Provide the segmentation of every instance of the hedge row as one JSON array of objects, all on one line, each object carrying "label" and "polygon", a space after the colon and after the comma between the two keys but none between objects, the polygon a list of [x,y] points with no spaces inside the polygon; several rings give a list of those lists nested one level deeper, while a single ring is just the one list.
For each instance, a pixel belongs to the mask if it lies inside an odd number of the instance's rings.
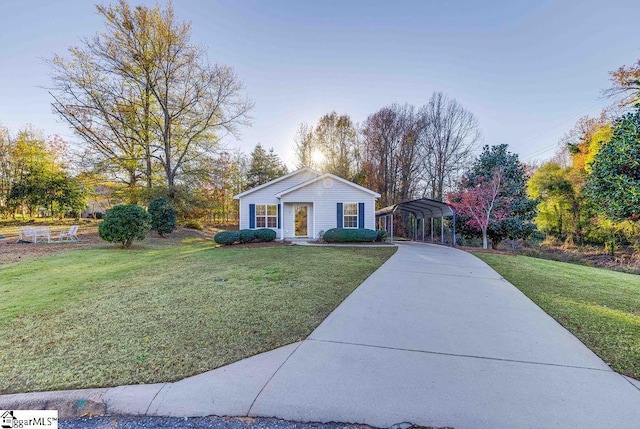
[{"label": "hedge row", "polygon": [[378,236],[378,232],[370,229],[356,229],[334,228],[326,231],[323,236],[323,240],[330,243],[335,242],[343,243],[348,242],[374,242]]},{"label": "hedge row", "polygon": [[214,241],[219,244],[226,245],[231,245],[237,243],[266,242],[274,241],[276,237],[276,232],[267,228],[262,228],[254,230],[246,229],[238,231],[224,231],[217,233],[214,237]]}]

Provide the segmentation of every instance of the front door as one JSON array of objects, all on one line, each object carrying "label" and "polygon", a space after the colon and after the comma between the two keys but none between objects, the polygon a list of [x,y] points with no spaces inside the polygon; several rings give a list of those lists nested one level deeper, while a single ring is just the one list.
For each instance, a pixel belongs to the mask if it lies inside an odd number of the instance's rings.
[{"label": "front door", "polygon": [[295,229],[295,237],[308,237],[308,205],[295,205],[294,210],[295,215],[294,219]]}]

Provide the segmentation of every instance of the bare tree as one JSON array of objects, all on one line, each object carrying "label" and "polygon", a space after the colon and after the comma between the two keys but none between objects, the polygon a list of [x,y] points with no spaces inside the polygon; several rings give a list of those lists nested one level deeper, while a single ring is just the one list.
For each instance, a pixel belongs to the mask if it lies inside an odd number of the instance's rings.
[{"label": "bare tree", "polygon": [[360,148],[356,126],[348,115],[338,115],[335,111],[321,117],[313,130],[309,125],[303,123],[299,127],[294,141],[298,167],[311,167],[325,173],[331,173],[352,180],[359,174],[361,161]]},{"label": "bare tree", "polygon": [[384,206],[413,197],[420,177],[420,155],[418,141],[420,125],[413,106],[394,104],[383,108],[368,117],[361,129],[363,153],[363,170],[365,184],[381,194],[380,204]]},{"label": "bare tree", "polygon": [[[145,27],[153,33],[152,42],[155,66],[150,77],[150,88],[155,100],[159,106],[160,115],[152,115],[158,128],[161,145],[158,158],[164,167],[170,198],[173,198],[176,177],[184,161],[199,150],[207,151],[214,148],[217,141],[226,134],[236,132],[238,125],[247,125],[247,112],[252,108],[252,104],[240,95],[242,84],[229,66],[209,65],[203,50],[190,44],[190,25],[177,22],[170,3],[167,8],[157,14],[151,25]],[[139,63],[143,67],[146,63],[143,58]]]},{"label": "bare tree", "polygon": [[314,151],[313,128],[305,123],[301,123],[296,132],[294,139],[294,150],[296,158],[296,167],[299,168],[308,167],[317,169],[316,162],[314,159]]},{"label": "bare tree", "polygon": [[204,50],[190,43],[191,25],[177,21],[171,2],[165,9],[141,7],[131,8],[125,0],[120,0],[117,6],[98,6],[98,13],[105,19],[107,31],[83,42],[83,48],[70,48],[71,60],[54,57],[54,108],[86,142],[89,149],[102,155],[105,162],[114,164],[129,174],[129,182],[135,184],[141,172],[146,178],[146,186],[151,188],[154,171],[161,166],[170,199],[175,197],[176,180],[185,173],[187,165],[198,158],[205,158],[213,152],[219,140],[227,134],[236,132],[238,126],[246,124],[251,103],[240,95],[242,87],[231,67],[208,64]]},{"label": "bare tree", "polygon": [[397,175],[398,170],[396,153],[400,142],[398,138],[399,132],[395,118],[396,114],[391,107],[385,107],[367,118],[361,130],[363,146],[365,181],[366,185],[381,194],[379,202],[383,207],[392,203],[396,197]]},{"label": "bare tree", "polygon": [[[86,145],[87,153],[82,160],[91,160],[103,171],[111,171],[113,178],[126,184],[129,189],[136,189],[145,172],[143,168],[145,143],[135,120],[135,106],[141,101],[119,76],[114,76],[106,71],[95,58],[96,48],[92,41],[86,41],[85,49],[74,47],[69,50],[71,58],[67,60],[55,55],[52,61],[54,86],[52,93],[54,99],[53,108],[72,128],[76,134],[82,138]],[[148,179],[151,175],[150,171],[146,171]]]},{"label": "bare tree", "polygon": [[421,148],[423,165],[422,166],[423,178],[426,182],[424,194],[438,200],[442,200],[445,190],[458,180],[469,161],[469,157],[474,146],[480,142],[480,134],[477,121],[472,113],[464,108],[455,100],[449,99],[440,92],[433,94],[428,103],[420,109],[419,115],[421,123],[419,137]]},{"label": "bare tree", "polygon": [[335,174],[344,178],[351,179],[359,169],[359,149],[356,129],[351,119],[348,115],[338,115],[335,111],[321,117],[314,131],[314,137],[317,146],[324,156],[323,171]]},{"label": "bare tree", "polygon": [[605,95],[612,98],[618,98],[620,107],[629,107],[640,102],[640,58],[636,63],[629,66],[623,66],[614,71],[610,72],[610,79],[612,84],[611,88],[604,91]]}]

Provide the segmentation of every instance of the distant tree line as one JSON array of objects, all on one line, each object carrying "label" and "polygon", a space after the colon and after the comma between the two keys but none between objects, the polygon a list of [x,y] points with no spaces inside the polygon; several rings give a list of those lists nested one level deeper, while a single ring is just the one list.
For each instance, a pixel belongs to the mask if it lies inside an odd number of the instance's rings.
[{"label": "distant tree line", "polygon": [[535,221],[541,231],[569,245],[594,244],[604,244],[612,254],[618,245],[640,246],[639,224],[640,212],[640,106],[636,104],[624,109],[620,115],[606,112],[596,118],[582,118],[565,138],[563,150],[568,154],[542,164],[535,172],[528,184],[529,195],[538,202],[538,211]]},{"label": "distant tree line", "polygon": [[612,87],[604,93],[619,99],[619,105],[605,109],[598,117],[582,117],[560,141],[560,150],[554,158],[537,167],[522,165],[516,155],[508,152],[506,146],[485,147],[463,177],[457,190],[448,195],[449,202],[461,213],[458,227],[463,234],[472,236],[481,233],[485,248],[489,237],[494,248],[504,238],[526,238],[537,230],[545,234],[547,244],[552,246],[603,245],[613,256],[617,246],[629,246],[636,251],[640,246],[640,134],[640,61],[631,66],[624,66],[611,73]]},{"label": "distant tree line", "polygon": [[[15,134],[0,127],[0,215],[61,215],[82,210],[87,199],[103,198],[111,205],[122,202],[146,205],[156,197],[166,197],[181,219],[199,218],[218,223],[237,221],[238,210],[233,195],[288,173],[277,153],[258,144],[249,155],[224,149],[220,140],[247,124],[252,103],[243,95],[242,85],[231,67],[209,62],[205,51],[191,41],[191,26],[176,19],[171,2],[165,7],[132,7],[124,0],[112,6],[96,6],[106,29],[70,48],[65,56],[57,55],[51,59],[53,109],[78,137],[82,148],[72,164],[65,142],[56,137],[47,139],[29,126]],[[562,151],[552,160],[536,168],[524,164],[504,145],[480,147],[481,135],[474,115],[455,100],[436,91],[423,105],[393,104],[382,107],[357,125],[348,114],[326,113],[314,124],[300,124],[294,140],[296,168],[307,167],[341,176],[381,193],[379,207],[421,197],[448,201],[460,210],[458,230],[466,235],[481,237],[495,246],[505,238],[525,238],[536,229],[567,243],[606,243],[613,250],[617,244],[640,245],[638,222],[640,216],[639,63],[612,71],[609,95],[620,97],[620,105],[596,118],[582,118],[562,141]],[[400,227],[408,232],[409,223],[399,217]]]},{"label": "distant tree line", "polygon": [[635,65],[622,67],[611,73],[612,86],[605,93],[618,99],[618,105],[605,109],[598,117],[582,117],[561,141],[559,153],[551,160],[539,166],[528,183],[528,194],[537,201],[537,213],[535,222],[541,232],[569,246],[587,244],[604,245],[612,255],[617,246],[630,246],[640,249],[640,136],[640,59]]},{"label": "distant tree line", "polygon": [[480,141],[480,132],[474,115],[455,100],[450,99],[441,93],[434,93],[425,105],[417,108],[411,105],[391,104],[369,115],[361,125],[356,125],[348,115],[339,115],[335,112],[324,115],[315,126],[301,123],[294,141],[297,166],[314,168],[322,172],[329,172],[348,179],[381,193],[379,204],[383,206],[414,198],[425,197],[442,200],[445,192],[453,187],[471,158]]},{"label": "distant tree line", "polygon": [[85,204],[85,194],[82,184],[69,172],[66,157],[67,152],[65,144],[59,137],[55,136],[45,139],[42,133],[29,126],[19,131],[14,136],[8,128],[0,126],[0,217],[14,217],[18,215],[32,217],[39,216],[62,217],[66,215],[78,216]]}]

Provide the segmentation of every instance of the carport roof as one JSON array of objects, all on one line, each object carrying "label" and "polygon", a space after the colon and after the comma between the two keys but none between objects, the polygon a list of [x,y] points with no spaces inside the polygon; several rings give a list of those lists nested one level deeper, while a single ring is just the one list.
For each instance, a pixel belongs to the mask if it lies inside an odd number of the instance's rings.
[{"label": "carport roof", "polygon": [[446,217],[454,216],[455,212],[451,206],[443,202],[426,198],[423,198],[414,200],[402,202],[377,210],[375,214],[376,218],[390,215],[394,213],[398,210],[410,212],[411,213],[418,218],[423,218]]}]

